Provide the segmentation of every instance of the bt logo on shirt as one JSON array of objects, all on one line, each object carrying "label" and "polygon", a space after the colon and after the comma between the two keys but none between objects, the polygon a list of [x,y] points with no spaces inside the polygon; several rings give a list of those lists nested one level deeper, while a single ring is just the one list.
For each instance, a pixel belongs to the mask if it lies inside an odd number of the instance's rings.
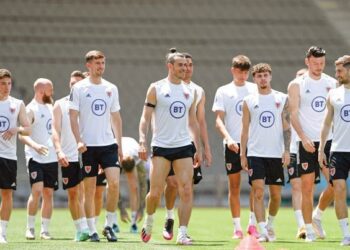
[{"label": "bt logo on shirt", "polygon": [[348,105],[344,105],[341,109],[340,115],[342,120],[345,122],[350,122],[350,104],[346,104]]},{"label": "bt logo on shirt", "polygon": [[169,109],[170,113],[171,116],[176,119],[180,119],[180,118],[184,117],[184,116],[186,112],[186,108],[185,104],[179,101],[176,101],[171,104]]},{"label": "bt logo on shirt", "polygon": [[325,110],[326,106],[326,98],[322,96],[319,96],[315,97],[312,101],[311,106],[313,110],[317,112],[321,112]]},{"label": "bt logo on shirt", "polygon": [[102,116],[106,111],[106,109],[107,105],[105,101],[101,99],[95,99],[92,103],[91,107],[93,114],[95,114],[97,116]]},{"label": "bt logo on shirt", "polygon": [[10,123],[8,118],[4,116],[0,116],[0,132],[4,132],[8,130],[10,126]]},{"label": "bt logo on shirt", "polygon": [[266,128],[270,128],[274,124],[275,118],[273,113],[269,111],[265,111],[261,113],[259,119],[259,123],[262,127]]},{"label": "bt logo on shirt", "polygon": [[243,100],[239,100],[236,104],[236,105],[235,109],[237,114],[240,116],[242,115],[242,112]]}]

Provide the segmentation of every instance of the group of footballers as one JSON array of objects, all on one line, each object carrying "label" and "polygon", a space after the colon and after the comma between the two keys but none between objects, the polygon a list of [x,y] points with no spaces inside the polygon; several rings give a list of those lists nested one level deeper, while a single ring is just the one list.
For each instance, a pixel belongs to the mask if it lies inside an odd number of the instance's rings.
[{"label": "group of footballers", "polygon": [[[164,192],[166,207],[165,224],[163,230],[163,238],[170,241],[173,237],[174,207],[177,193],[179,197],[178,217],[179,225],[176,243],[188,246],[194,242],[187,232],[192,209],[193,188],[202,178],[200,165],[211,166],[212,160],[205,117],[205,93],[203,88],[192,82],[193,60],[191,55],[171,49],[166,56],[167,77],[151,84],[148,89],[139,127],[139,143],[131,138],[122,137],[122,121],[120,112],[118,87],[102,78],[105,68],[105,55],[100,51],[89,51],[85,57],[88,71],[86,75],[78,71],[72,73],[70,81],[71,93],[52,105],[53,84],[49,79],[39,78],[34,83],[34,99],[25,107],[23,101],[10,96],[12,75],[7,69],[0,69],[0,147],[1,228],[0,243],[6,243],[6,230],[12,208],[12,190],[16,189],[17,158],[16,153],[16,134],[25,145],[25,152],[31,191],[27,206],[27,222],[26,239],[35,239],[35,217],[41,198],[41,239],[50,239],[49,226],[53,208],[53,193],[58,187],[58,166],[61,166],[63,187],[68,190],[68,204],[76,230],[75,241],[100,242],[95,223],[102,207],[101,192],[98,183],[107,183],[106,218],[103,234],[108,241],[116,242],[118,229],[116,211],[119,195],[120,169],[127,172],[151,158],[149,191],[145,199],[145,217],[141,232],[141,240],[146,243],[151,239],[154,215]],[[251,188],[250,199],[250,212],[247,233],[263,242],[276,241],[273,223],[281,202],[281,190],[284,183],[284,167],[288,168],[288,181],[292,186],[292,201],[298,226],[297,237],[309,242],[326,237],[322,224],[322,213],[334,200],[336,213],[343,235],[342,245],[350,245],[346,199],[346,185],[350,164],[350,77],[350,56],[341,56],[335,63],[337,80],[323,73],[327,53],[320,47],[312,46],[306,51],[305,63],[307,68],[297,72],[297,77],[290,82],[287,95],[271,88],[272,70],[270,64],[260,63],[252,66],[248,56],[238,55],[232,59],[232,82],[218,88],[212,109],[216,116],[216,127],[223,141],[226,172],[228,177],[229,202],[233,225],[233,238],[242,239],[244,235],[240,220],[240,186],[242,169],[248,173]],[[137,219],[143,217],[136,212],[144,196],[135,197],[137,188],[135,183],[136,169],[128,178],[133,195],[130,201],[132,212],[131,232],[138,232]],[[314,184],[319,182],[321,172],[330,183],[320,196],[316,209],[312,213]],[[265,218],[264,195],[265,184],[269,186],[268,219]],[[150,126],[152,130],[151,150],[148,150],[147,138]],[[247,81],[251,69],[254,84]]]}]

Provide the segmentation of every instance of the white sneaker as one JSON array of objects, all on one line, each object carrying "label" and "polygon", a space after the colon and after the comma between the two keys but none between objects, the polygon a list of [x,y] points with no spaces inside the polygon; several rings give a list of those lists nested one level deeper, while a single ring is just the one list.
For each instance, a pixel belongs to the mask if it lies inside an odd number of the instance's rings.
[{"label": "white sneaker", "polygon": [[316,241],[316,237],[315,233],[306,233],[305,242],[312,242]]},{"label": "white sneaker", "polygon": [[268,241],[271,242],[276,241],[276,236],[273,228],[271,227],[266,227],[267,231]]},{"label": "white sneaker", "polygon": [[51,240],[52,238],[50,234],[48,233],[50,232],[41,232],[40,234],[40,238],[44,240]]},{"label": "white sneaker", "polygon": [[8,243],[6,239],[6,236],[5,235],[1,235],[0,233],[0,244],[4,244]]},{"label": "white sneaker", "polygon": [[27,240],[34,240],[35,238],[35,232],[34,228],[27,228],[25,236]]},{"label": "white sneaker", "polygon": [[340,244],[342,246],[350,246],[350,237],[344,237]]},{"label": "white sneaker", "polygon": [[269,239],[267,235],[265,234],[260,234],[259,239],[258,237],[258,242],[269,242]]},{"label": "white sneaker", "polygon": [[186,235],[186,234],[184,235],[180,233],[179,233],[177,237],[177,244],[182,245],[192,245],[192,243],[193,243],[191,238]]},{"label": "white sneaker", "polygon": [[318,238],[323,239],[325,239],[326,235],[325,231],[323,229],[321,220],[317,219],[313,217],[312,220],[312,224],[315,231],[318,237]]}]

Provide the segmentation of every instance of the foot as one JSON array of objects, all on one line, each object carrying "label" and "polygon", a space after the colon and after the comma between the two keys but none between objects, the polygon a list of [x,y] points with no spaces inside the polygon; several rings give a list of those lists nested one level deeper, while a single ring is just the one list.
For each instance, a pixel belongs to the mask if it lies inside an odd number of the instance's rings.
[{"label": "foot", "polygon": [[107,238],[108,242],[116,242],[117,240],[117,238],[113,231],[111,227],[107,226],[103,229],[102,234]]},{"label": "foot", "polygon": [[232,237],[234,239],[243,239],[243,232],[240,230],[235,230]]},{"label": "foot", "polygon": [[119,233],[120,231],[119,226],[117,224],[113,224],[112,227],[112,228],[114,232],[115,233]]},{"label": "foot", "polygon": [[163,238],[166,240],[171,240],[173,237],[173,230],[174,220],[172,219],[167,219],[164,226],[163,231]]},{"label": "foot", "polygon": [[182,245],[192,245],[193,241],[192,243],[192,239],[185,234],[186,235],[178,234],[177,239],[177,244]]},{"label": "foot", "polygon": [[80,236],[79,241],[85,241],[89,239],[90,238],[89,235],[89,231],[88,229],[84,229],[80,232]]},{"label": "foot", "polygon": [[267,234],[269,242],[271,242],[276,241],[276,237],[274,229],[271,227],[266,227],[267,231],[268,234]]},{"label": "foot", "polygon": [[269,242],[269,239],[267,235],[265,234],[260,234],[259,239],[258,237],[258,242]]},{"label": "foot", "polygon": [[350,246],[350,237],[344,237],[343,240],[342,240],[340,245],[343,246]]},{"label": "foot", "polygon": [[1,235],[0,233],[0,244],[4,244],[8,243],[5,235]]},{"label": "foot", "polygon": [[50,234],[48,233],[50,232],[41,232],[40,234],[40,238],[44,240],[51,240],[52,238]]},{"label": "foot", "polygon": [[89,236],[90,240],[90,242],[100,242],[100,239],[97,233],[96,232],[94,233],[93,234]]},{"label": "foot", "polygon": [[255,225],[249,225],[247,231],[248,234],[258,239],[259,238],[259,234]]},{"label": "foot", "polygon": [[300,229],[299,227],[296,237],[298,239],[305,239],[306,237],[306,232],[305,227],[301,227]]},{"label": "foot", "polygon": [[144,225],[141,231],[141,237],[142,241],[146,243],[151,239],[152,225],[150,225],[144,224]]},{"label": "foot", "polygon": [[305,242],[309,242],[308,243],[316,241],[316,234],[314,233],[306,233]]},{"label": "foot", "polygon": [[130,228],[130,233],[138,233],[138,228],[136,224],[132,224]]},{"label": "foot", "polygon": [[35,232],[34,228],[27,228],[26,233],[25,235],[27,240],[35,240]]},{"label": "foot", "polygon": [[326,235],[325,231],[323,229],[321,220],[317,219],[313,217],[312,220],[312,224],[315,231],[318,237],[318,238],[323,239],[325,239]]}]

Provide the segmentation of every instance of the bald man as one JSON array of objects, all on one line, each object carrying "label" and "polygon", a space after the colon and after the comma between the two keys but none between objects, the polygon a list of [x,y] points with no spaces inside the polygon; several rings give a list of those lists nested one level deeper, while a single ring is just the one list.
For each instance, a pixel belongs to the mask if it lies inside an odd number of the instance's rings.
[{"label": "bald man", "polygon": [[40,235],[41,239],[49,240],[51,237],[49,233],[49,227],[53,206],[53,192],[58,189],[58,164],[55,149],[51,138],[52,132],[52,106],[53,84],[49,79],[39,78],[34,82],[34,99],[27,105],[26,109],[28,118],[31,125],[32,132],[31,136],[19,136],[20,140],[25,144],[25,154],[31,188],[31,194],[29,197],[27,207],[27,223],[26,238],[29,240],[35,240],[35,234],[34,229],[35,225],[35,218],[38,208],[40,198],[42,198],[41,215],[41,231]]}]

